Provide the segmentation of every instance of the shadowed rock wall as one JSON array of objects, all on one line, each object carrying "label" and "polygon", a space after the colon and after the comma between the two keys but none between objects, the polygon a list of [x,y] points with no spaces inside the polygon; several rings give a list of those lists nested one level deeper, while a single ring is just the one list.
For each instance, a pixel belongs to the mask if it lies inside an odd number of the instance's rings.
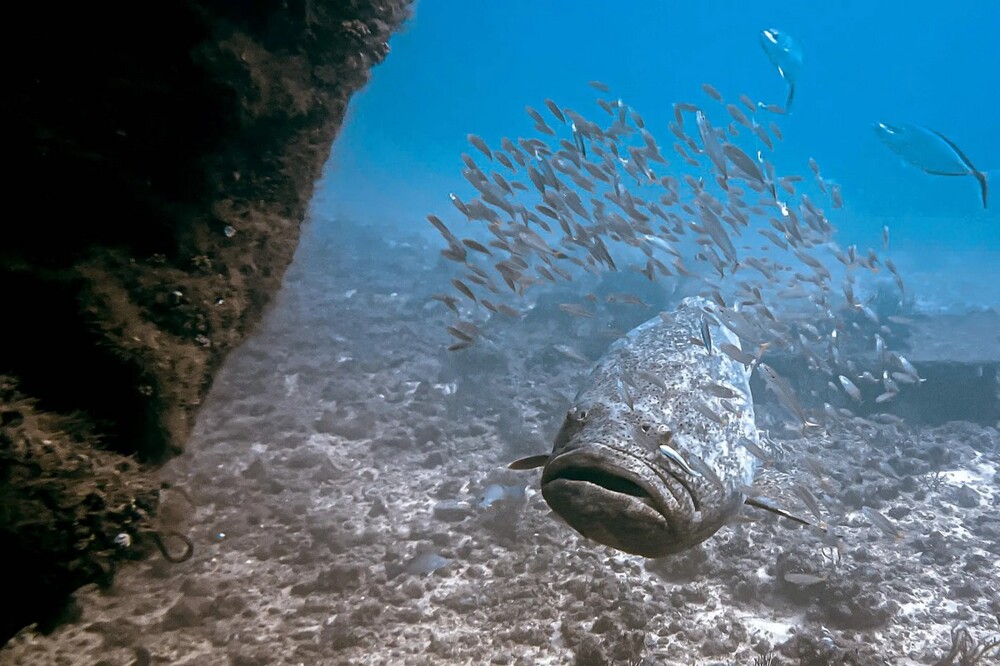
[{"label": "shadowed rock wall", "polygon": [[[8,214],[0,244],[0,286],[6,302],[0,328],[0,551],[6,564],[1,581],[9,600],[0,611],[0,637],[4,640],[26,623],[58,620],[59,601],[84,582],[110,580],[117,561],[147,552],[159,490],[148,474],[158,462],[181,450],[214,374],[227,353],[247,337],[278,287],[298,241],[300,224],[351,94],[365,84],[369,69],[388,54],[387,40],[408,15],[409,0],[206,1],[20,6],[8,23],[27,33],[10,73],[8,163],[14,174],[8,187],[21,214]],[[124,532],[134,544],[124,549],[113,541]]]}]

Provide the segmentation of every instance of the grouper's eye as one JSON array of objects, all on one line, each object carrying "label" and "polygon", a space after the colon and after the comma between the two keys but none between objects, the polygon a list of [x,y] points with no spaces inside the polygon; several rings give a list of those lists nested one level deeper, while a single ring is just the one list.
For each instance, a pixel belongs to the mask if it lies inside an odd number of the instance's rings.
[{"label": "grouper's eye", "polygon": [[581,409],[572,414],[574,419],[581,422],[587,420],[588,412],[585,410]]},{"label": "grouper's eye", "polygon": [[640,427],[641,431],[648,434],[652,427],[648,424],[642,424]]}]

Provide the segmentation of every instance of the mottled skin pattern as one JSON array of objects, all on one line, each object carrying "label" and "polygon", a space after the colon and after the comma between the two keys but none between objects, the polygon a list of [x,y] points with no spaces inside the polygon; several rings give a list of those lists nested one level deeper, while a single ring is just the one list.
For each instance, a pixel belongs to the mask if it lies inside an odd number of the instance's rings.
[{"label": "mottled skin pattern", "polygon": [[[648,557],[658,557],[682,551],[707,539],[740,512],[745,498],[737,487],[751,484],[757,462],[740,442],[742,437],[758,444],[747,369],[715,349],[713,354],[691,340],[701,338],[700,328],[704,310],[713,306],[703,299],[687,298],[675,312],[652,318],[613,344],[598,363],[567,415],[542,474],[542,494],[553,510],[584,536],[619,550]],[[669,444],[696,470],[695,455],[716,472],[718,480],[708,475],[690,475],[659,451],[659,444]],[[731,410],[724,409],[722,401],[703,388],[705,382],[715,382],[736,390],[737,396],[728,400]],[[726,341],[738,346],[738,338],[722,326],[710,326],[714,344]],[[694,407],[699,398],[726,422],[722,426]],[[630,377],[636,388],[624,382],[634,409],[630,409],[619,385],[620,377]],[[653,374],[667,385],[667,392],[643,374]]]}]

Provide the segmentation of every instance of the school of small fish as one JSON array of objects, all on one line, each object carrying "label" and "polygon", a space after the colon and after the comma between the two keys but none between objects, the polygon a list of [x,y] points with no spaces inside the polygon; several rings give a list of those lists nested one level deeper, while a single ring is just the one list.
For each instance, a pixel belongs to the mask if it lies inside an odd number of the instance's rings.
[{"label": "school of small fish", "polygon": [[[803,430],[822,419],[857,418],[850,405],[881,405],[895,398],[904,387],[922,382],[912,363],[886,345],[907,321],[899,317],[881,317],[856,291],[861,289],[863,274],[889,273],[901,298],[907,288],[895,265],[872,248],[840,247],[827,211],[843,207],[841,187],[824,177],[816,160],[808,159],[811,179],[799,174],[779,174],[770,157],[783,139],[777,121],[791,103],[802,53],[789,36],[771,28],[760,33],[763,48],[789,86],[786,108],[755,101],[744,93],[732,104],[711,84],[702,85],[708,103],[676,102],[667,128],[674,139],[669,149],[659,142],[640,113],[598,81],[591,82],[602,114],[595,121],[548,98],[542,103],[548,114],[526,107],[540,138],[501,139],[495,147],[473,133],[467,138],[478,158],[464,152],[462,174],[477,193],[467,201],[452,193],[451,202],[483,240],[456,234],[435,214],[427,217],[448,244],[441,254],[458,265],[461,274],[450,281],[457,294],[434,295],[460,319],[447,330],[456,339],[449,350],[467,349],[483,337],[483,323],[495,315],[519,319],[525,292],[541,284],[571,282],[583,272],[599,276],[608,271],[635,271],[653,283],[663,280],[697,284],[696,293],[707,301],[700,335],[689,340],[760,373],[767,387]],[[771,349],[801,354],[811,370],[831,377],[822,415],[806,413],[789,382],[763,360]],[[937,174],[975,176],[982,184],[984,206],[987,192],[982,176],[950,141],[935,133],[920,149],[945,164]],[[571,317],[592,318],[600,315],[596,296],[588,294],[587,303],[560,303],[558,308]],[[708,325],[726,327],[742,344],[713,343]],[[586,356],[562,339],[554,348],[575,362],[590,363]],[[617,293],[607,301],[649,307],[638,296]],[[722,397],[726,387],[704,383],[705,398]],[[928,168],[904,146],[893,149],[916,164]],[[628,384],[618,390],[624,403],[636,400]],[[888,413],[869,417],[883,423],[898,420]],[[888,251],[889,228],[882,229],[882,251]],[[865,362],[855,351],[869,349]],[[706,406],[705,413],[722,418]]]},{"label": "school of small fish", "polygon": [[[597,99],[607,117],[602,125],[546,99],[552,123],[532,108],[529,113],[548,140],[503,138],[499,149],[470,134],[469,143],[491,164],[485,169],[465,153],[463,174],[480,195],[466,202],[453,193],[450,199],[469,222],[483,225],[493,237],[486,243],[457,235],[436,215],[427,216],[449,245],[441,254],[460,265],[463,274],[450,280],[458,295],[439,294],[434,296],[460,316],[476,305],[493,314],[519,319],[518,300],[531,287],[544,283],[568,282],[581,272],[635,270],[652,282],[663,279],[699,281],[700,295],[712,301],[705,320],[726,326],[742,339],[742,350],[722,343],[717,351],[755,368],[770,347],[798,351],[812,367],[838,380],[841,393],[857,404],[864,400],[859,384],[875,377],[880,404],[895,397],[901,386],[921,380],[911,365],[884,345],[896,323],[881,320],[871,307],[855,295],[858,271],[889,271],[902,295],[906,287],[894,264],[871,248],[839,247],[823,205],[794,187],[804,177],[779,175],[763,147],[778,139],[762,125],[773,113],[744,95],[729,127],[713,125],[706,110],[688,102],[675,104],[670,130],[678,140],[675,151],[700,169],[669,170],[663,150],[640,115],[620,99]],[[466,318],[449,327],[453,351],[471,346],[482,336],[482,328]],[[763,375],[781,403],[804,424],[808,422],[790,388],[780,385],[773,369]],[[873,349],[875,365],[870,369],[859,368],[840,351],[849,346]],[[808,165],[833,209],[842,205],[838,187],[826,183],[815,160]],[[596,311],[585,303],[561,303],[558,309],[573,317],[595,317]],[[607,300],[644,306],[640,298],[618,293]],[[577,361],[586,358],[561,340],[558,350]],[[709,99],[726,109],[724,97],[706,84]],[[737,143],[743,128],[754,146],[746,149]],[[776,301],[795,311],[793,316],[776,314]],[[710,338],[694,341],[714,352]],[[833,275],[845,275],[838,289]]]}]

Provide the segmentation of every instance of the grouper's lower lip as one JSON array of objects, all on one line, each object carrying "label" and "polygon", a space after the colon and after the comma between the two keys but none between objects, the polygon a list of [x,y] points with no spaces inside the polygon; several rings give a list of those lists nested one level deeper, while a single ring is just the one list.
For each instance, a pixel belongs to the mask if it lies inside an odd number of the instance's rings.
[{"label": "grouper's lower lip", "polygon": [[548,505],[572,527],[588,538],[623,551],[648,557],[657,557],[665,554],[665,544],[670,543],[672,530],[662,506],[662,499],[655,496],[656,491],[635,473],[590,456],[570,454],[553,459],[544,471],[542,482],[542,494]]}]

